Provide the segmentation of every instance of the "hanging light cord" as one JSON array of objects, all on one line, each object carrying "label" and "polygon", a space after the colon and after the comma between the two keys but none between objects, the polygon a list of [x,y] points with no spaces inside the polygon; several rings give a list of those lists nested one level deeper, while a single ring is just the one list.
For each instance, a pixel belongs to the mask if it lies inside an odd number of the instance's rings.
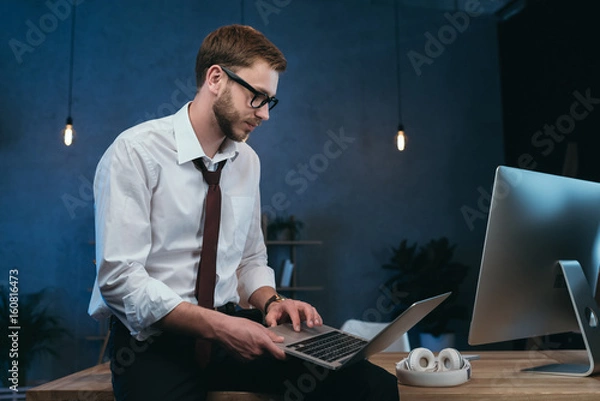
[{"label": "hanging light cord", "polygon": [[398,12],[399,14],[398,0],[395,0],[394,5],[395,36],[396,56],[397,89],[398,107],[399,119],[399,125],[402,125],[401,100],[401,76],[400,69],[399,32],[399,21]]},{"label": "hanging light cord", "polygon": [[243,25],[245,24],[244,7],[244,0],[241,0],[240,4],[241,10],[241,25]]},{"label": "hanging light cord", "polygon": [[72,93],[73,81],[74,50],[75,34],[75,29],[76,9],[75,2],[72,5],[72,17],[71,32],[70,55],[69,73],[68,92],[68,119],[71,119]]}]

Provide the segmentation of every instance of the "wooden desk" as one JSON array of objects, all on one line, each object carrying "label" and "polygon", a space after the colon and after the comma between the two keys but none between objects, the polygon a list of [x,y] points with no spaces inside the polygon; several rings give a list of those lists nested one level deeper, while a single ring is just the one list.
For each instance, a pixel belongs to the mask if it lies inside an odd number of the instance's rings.
[{"label": "wooden desk", "polygon": [[[26,401],[114,401],[109,363],[107,362],[53,381],[28,390],[26,394]],[[272,401],[273,398],[265,395],[237,392],[230,392],[225,391],[219,392],[209,393],[207,401]]]},{"label": "wooden desk", "polygon": [[[402,401],[475,400],[526,400],[530,401],[581,400],[600,400],[600,376],[582,378],[554,376],[523,372],[520,369],[551,363],[568,362],[584,356],[583,351],[549,351],[545,352],[535,351],[488,351],[479,353],[482,359],[472,361],[472,377],[470,381],[457,387],[437,388],[414,387],[399,385]],[[40,386],[27,391],[27,401],[114,401],[108,364],[102,364]],[[372,362],[395,374],[395,364],[407,355],[407,353],[383,353],[371,357]],[[270,399],[258,395],[221,392],[212,394],[210,400],[249,400],[255,401]]]},{"label": "wooden desk", "polygon": [[[471,354],[479,354],[482,359],[472,361],[472,376],[469,382],[456,387],[438,388],[412,387],[403,385],[399,385],[402,401],[476,400],[547,401],[563,400],[567,401],[584,400],[600,400],[600,375],[584,378],[546,375],[521,371],[522,369],[546,364],[570,362],[583,359],[585,355],[583,351],[487,351],[485,352],[467,352]],[[394,353],[386,354],[382,353],[371,358],[372,362],[395,374],[395,364],[407,355],[407,353]]]}]

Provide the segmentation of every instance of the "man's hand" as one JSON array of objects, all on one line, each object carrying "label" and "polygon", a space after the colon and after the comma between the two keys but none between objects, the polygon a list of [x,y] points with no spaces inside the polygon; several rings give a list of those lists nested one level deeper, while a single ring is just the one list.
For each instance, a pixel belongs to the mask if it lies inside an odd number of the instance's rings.
[{"label": "man's hand", "polygon": [[323,322],[321,317],[315,308],[311,305],[305,302],[289,299],[284,299],[286,300],[271,303],[266,311],[265,320],[266,324],[270,327],[273,327],[285,321],[291,321],[292,324],[295,331],[300,331],[301,327],[301,322],[305,321],[308,327],[321,326]]},{"label": "man's hand", "polygon": [[279,336],[266,328],[262,325],[248,319],[227,316],[215,329],[216,339],[225,347],[234,353],[239,355],[244,359],[252,360],[262,355],[266,351],[270,353],[276,358],[281,360],[285,359],[285,353],[274,344],[276,342],[283,342],[283,337]]},{"label": "man's hand", "polygon": [[225,347],[245,359],[253,359],[268,352],[278,359],[285,359],[285,353],[276,346],[274,342],[283,342],[283,337],[277,335],[260,324],[248,319],[229,316],[216,311],[200,307],[183,301],[157,323],[157,327],[163,330],[170,330],[201,338],[220,342]]}]

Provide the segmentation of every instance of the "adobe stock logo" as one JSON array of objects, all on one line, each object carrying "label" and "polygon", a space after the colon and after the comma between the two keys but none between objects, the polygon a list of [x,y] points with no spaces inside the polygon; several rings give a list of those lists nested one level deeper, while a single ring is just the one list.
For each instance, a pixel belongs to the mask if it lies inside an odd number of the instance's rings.
[{"label": "adobe stock logo", "polygon": [[[531,138],[531,145],[543,156],[548,156],[556,149],[556,144],[560,143],[572,133],[575,131],[576,125],[587,117],[595,109],[595,105],[600,104],[600,98],[594,98],[591,93],[591,89],[587,88],[583,93],[576,89],[572,94],[575,100],[571,104],[568,112],[558,116],[553,124],[545,123],[542,128],[536,131]],[[520,168],[536,169],[538,163],[536,162],[535,151],[522,153],[518,158],[517,163]]]},{"label": "adobe stock logo", "polygon": [[258,0],[255,2],[255,6],[264,24],[267,25],[269,24],[269,16],[272,14],[279,14],[283,8],[289,5],[293,0],[273,0],[269,1],[263,0]]},{"label": "adobe stock logo", "polygon": [[[328,138],[323,144],[322,151],[314,153],[305,163],[298,163],[295,168],[290,169],[285,176],[285,182],[297,195],[301,195],[309,188],[310,184],[316,181],[329,167],[332,161],[340,157],[357,138],[346,135],[344,128],[340,127],[338,134],[332,130],[327,131]],[[277,212],[281,212],[290,208],[292,203],[287,193],[280,191],[272,195],[270,204],[262,206],[262,212],[267,215],[269,219],[273,219],[277,217]]]},{"label": "adobe stock logo", "polygon": [[459,11],[453,14],[447,12],[443,15],[449,23],[439,27],[436,38],[431,32],[427,31],[424,35],[427,40],[424,45],[424,55],[411,49],[407,55],[415,72],[418,76],[422,76],[422,68],[424,64],[431,65],[433,61],[442,55],[448,46],[454,43],[458,37],[459,33],[465,32],[468,28],[472,18],[479,16],[484,12],[478,0],[468,0],[465,4],[465,11]]},{"label": "adobe stock logo", "polygon": [[93,185],[92,181],[82,174],[78,176],[80,183],[78,190],[79,197],[65,193],[60,197],[69,214],[70,218],[73,219],[77,217],[76,210],[82,208],[93,207],[94,194],[93,193]]},{"label": "adobe stock logo", "polygon": [[72,6],[79,6],[84,0],[47,0],[45,4],[49,11],[41,16],[36,25],[30,18],[24,22],[27,28],[25,33],[24,42],[14,37],[9,40],[8,44],[12,51],[15,58],[19,64],[23,64],[23,55],[26,53],[32,53],[47,40],[47,36],[56,30],[60,21],[64,21],[71,16]]},{"label": "adobe stock logo", "polygon": [[496,188],[491,192],[482,186],[477,187],[477,191],[479,194],[475,208],[468,205],[462,205],[460,211],[466,224],[470,231],[475,230],[475,223],[477,220],[486,221],[493,202],[497,202],[506,198],[510,193],[511,189],[520,184],[522,179],[522,173],[518,170],[506,170],[504,177],[496,182]]}]

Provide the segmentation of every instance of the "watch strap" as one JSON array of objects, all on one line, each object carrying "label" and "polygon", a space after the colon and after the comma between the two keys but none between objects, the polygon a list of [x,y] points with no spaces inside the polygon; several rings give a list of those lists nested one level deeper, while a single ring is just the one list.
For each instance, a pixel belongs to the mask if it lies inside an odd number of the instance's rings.
[{"label": "watch strap", "polygon": [[287,298],[279,294],[274,294],[276,295],[271,296],[266,302],[263,310],[265,314],[267,314],[268,308],[273,302],[280,302],[286,300]]}]

